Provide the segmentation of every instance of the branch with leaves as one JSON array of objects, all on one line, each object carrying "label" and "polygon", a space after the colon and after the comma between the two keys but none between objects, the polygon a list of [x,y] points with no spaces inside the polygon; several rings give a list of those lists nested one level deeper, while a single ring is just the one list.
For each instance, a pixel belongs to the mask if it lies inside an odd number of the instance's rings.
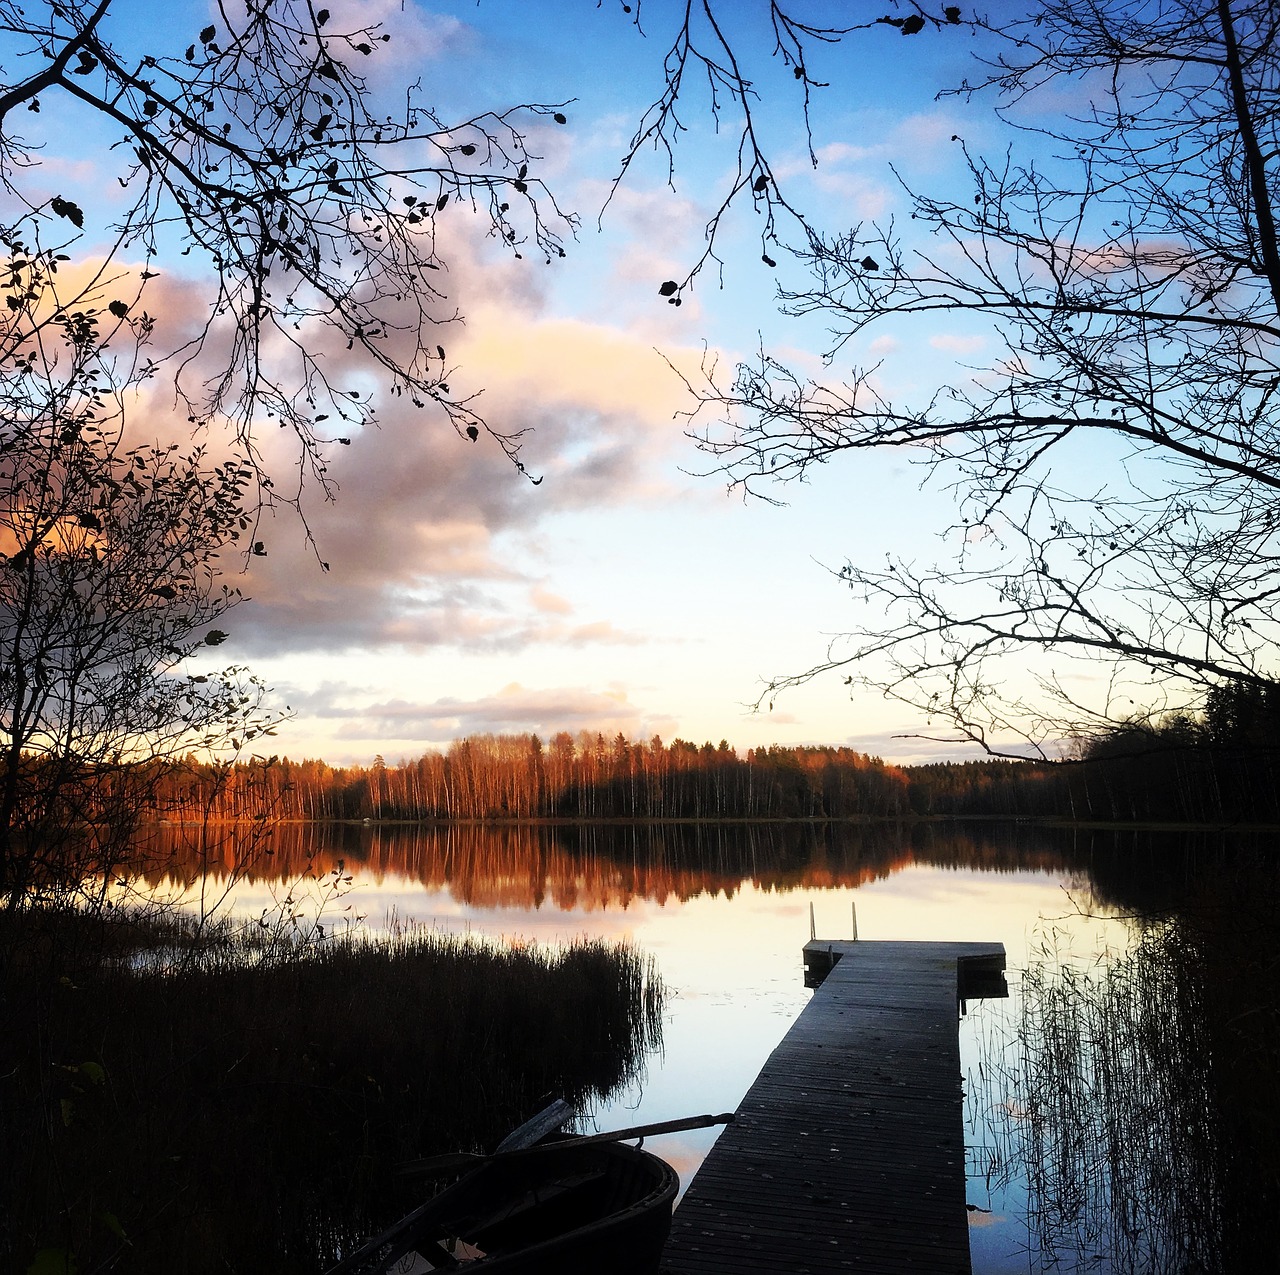
[{"label": "branch with leaves", "polygon": [[[6,0],[0,4],[0,68],[0,80],[0,178],[9,194],[47,222],[79,229],[103,216],[62,196],[37,200],[31,192],[39,155],[17,132],[21,113],[47,111],[55,95],[116,132],[117,179],[127,202],[115,220],[118,254],[143,256],[143,280],[156,274],[153,265],[179,253],[212,269],[215,281],[201,329],[174,355],[181,406],[194,427],[218,420],[231,423],[241,448],[266,480],[259,439],[267,424],[292,430],[303,456],[298,487],[284,498],[296,505],[308,479],[328,494],[325,453],[375,417],[374,395],[333,381],[324,350],[358,349],[384,381],[383,391],[438,408],[464,438],[490,433],[519,469],[519,436],[492,429],[477,409],[474,395],[453,389],[445,344],[433,335],[459,317],[442,282],[441,226],[464,210],[482,217],[490,235],[510,253],[558,259],[577,224],[538,177],[530,130],[568,123],[560,104],[529,103],[447,120],[432,107],[420,83],[409,85],[398,104],[387,102],[376,79],[391,36],[376,25],[340,26],[309,0],[265,0],[236,14],[224,5],[183,51],[136,46],[136,32],[112,34],[110,1],[54,0],[21,7]],[[283,498],[268,480],[262,490],[268,502]]]}]

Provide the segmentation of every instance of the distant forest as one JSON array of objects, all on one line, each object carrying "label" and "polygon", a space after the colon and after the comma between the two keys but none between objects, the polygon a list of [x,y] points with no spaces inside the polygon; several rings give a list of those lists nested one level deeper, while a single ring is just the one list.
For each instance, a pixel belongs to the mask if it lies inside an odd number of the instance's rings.
[{"label": "distant forest", "polygon": [[1082,746],[1078,759],[1054,764],[997,759],[898,767],[847,748],[775,746],[738,753],[723,741],[718,745],[581,734],[477,736],[397,765],[335,767],[316,760],[271,759],[222,768],[194,761],[163,788],[157,813],[163,817],[413,820],[572,819],[690,819],[907,818],[923,816],[1051,817],[1095,821],[1264,822],[1279,819],[1280,694],[1244,688],[1212,696],[1202,717],[1175,717],[1153,725],[1124,724]]}]

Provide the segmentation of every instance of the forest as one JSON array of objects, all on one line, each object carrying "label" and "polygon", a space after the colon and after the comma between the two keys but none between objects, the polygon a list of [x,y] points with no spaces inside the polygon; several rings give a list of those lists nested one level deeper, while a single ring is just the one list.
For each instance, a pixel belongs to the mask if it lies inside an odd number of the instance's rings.
[{"label": "forest", "polygon": [[1076,744],[1065,760],[1051,763],[1007,758],[898,767],[845,747],[766,747],[739,753],[726,742],[640,741],[588,732],[556,734],[546,743],[537,735],[476,735],[399,764],[336,767],[317,760],[261,759],[223,767],[191,758],[155,787],[153,818],[175,820],[305,819],[386,821],[532,819],[865,819],[979,816],[1114,822],[1266,822],[1280,817],[1276,745],[1280,740],[1280,689],[1225,687],[1211,696],[1202,715],[1176,715],[1156,724],[1126,723]]}]

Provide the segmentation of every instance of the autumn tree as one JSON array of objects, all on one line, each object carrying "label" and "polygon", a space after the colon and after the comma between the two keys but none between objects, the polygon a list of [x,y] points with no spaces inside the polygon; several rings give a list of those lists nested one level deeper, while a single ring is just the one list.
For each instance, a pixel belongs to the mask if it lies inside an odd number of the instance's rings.
[{"label": "autumn tree", "polygon": [[245,500],[252,489],[253,471],[240,455],[215,456],[202,446],[140,440],[126,428],[125,410],[156,370],[145,349],[151,321],[145,313],[118,315],[108,307],[65,308],[59,304],[58,254],[9,234],[0,271],[6,305],[0,312],[0,906],[17,906],[105,889],[160,784],[189,749],[237,751],[270,726],[259,685],[240,668],[214,671],[191,658],[226,638],[217,626],[239,597],[221,578],[219,554],[233,552],[252,526]]},{"label": "autumn tree", "polygon": [[951,557],[930,565],[890,553],[882,564],[855,559],[838,571],[869,617],[805,672],[776,679],[766,695],[825,671],[842,670],[852,684],[877,689],[985,744],[1054,751],[1064,735],[1201,702],[1215,685],[1269,685],[1280,631],[1276,494],[1280,487],[1280,260],[1275,211],[1280,191],[1280,39],[1275,7],[1266,0],[1108,0],[1084,6],[1047,0],[1014,19],[971,22],[986,52],[973,78],[950,91],[965,100],[987,101],[1015,135],[1007,158],[986,159],[955,137],[971,183],[967,195],[909,192],[910,219],[809,235],[799,249],[812,282],[781,294],[786,313],[821,316],[835,333],[829,365],[885,326],[923,338],[947,321],[970,325],[997,348],[944,384],[894,397],[879,364],[815,379],[768,355],[697,387],[703,413],[723,413],[726,426],[699,424],[701,445],[730,482],[775,500],[777,485],[863,450],[902,449],[958,500]]}]

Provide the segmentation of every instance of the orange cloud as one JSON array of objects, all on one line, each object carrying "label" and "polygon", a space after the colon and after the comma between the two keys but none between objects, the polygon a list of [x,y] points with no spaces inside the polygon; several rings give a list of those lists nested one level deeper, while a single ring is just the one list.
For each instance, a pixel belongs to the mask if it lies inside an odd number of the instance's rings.
[{"label": "orange cloud", "polygon": [[562,597],[545,589],[540,585],[536,585],[529,592],[530,601],[536,609],[543,612],[566,615],[572,613],[573,609],[572,604]]}]

